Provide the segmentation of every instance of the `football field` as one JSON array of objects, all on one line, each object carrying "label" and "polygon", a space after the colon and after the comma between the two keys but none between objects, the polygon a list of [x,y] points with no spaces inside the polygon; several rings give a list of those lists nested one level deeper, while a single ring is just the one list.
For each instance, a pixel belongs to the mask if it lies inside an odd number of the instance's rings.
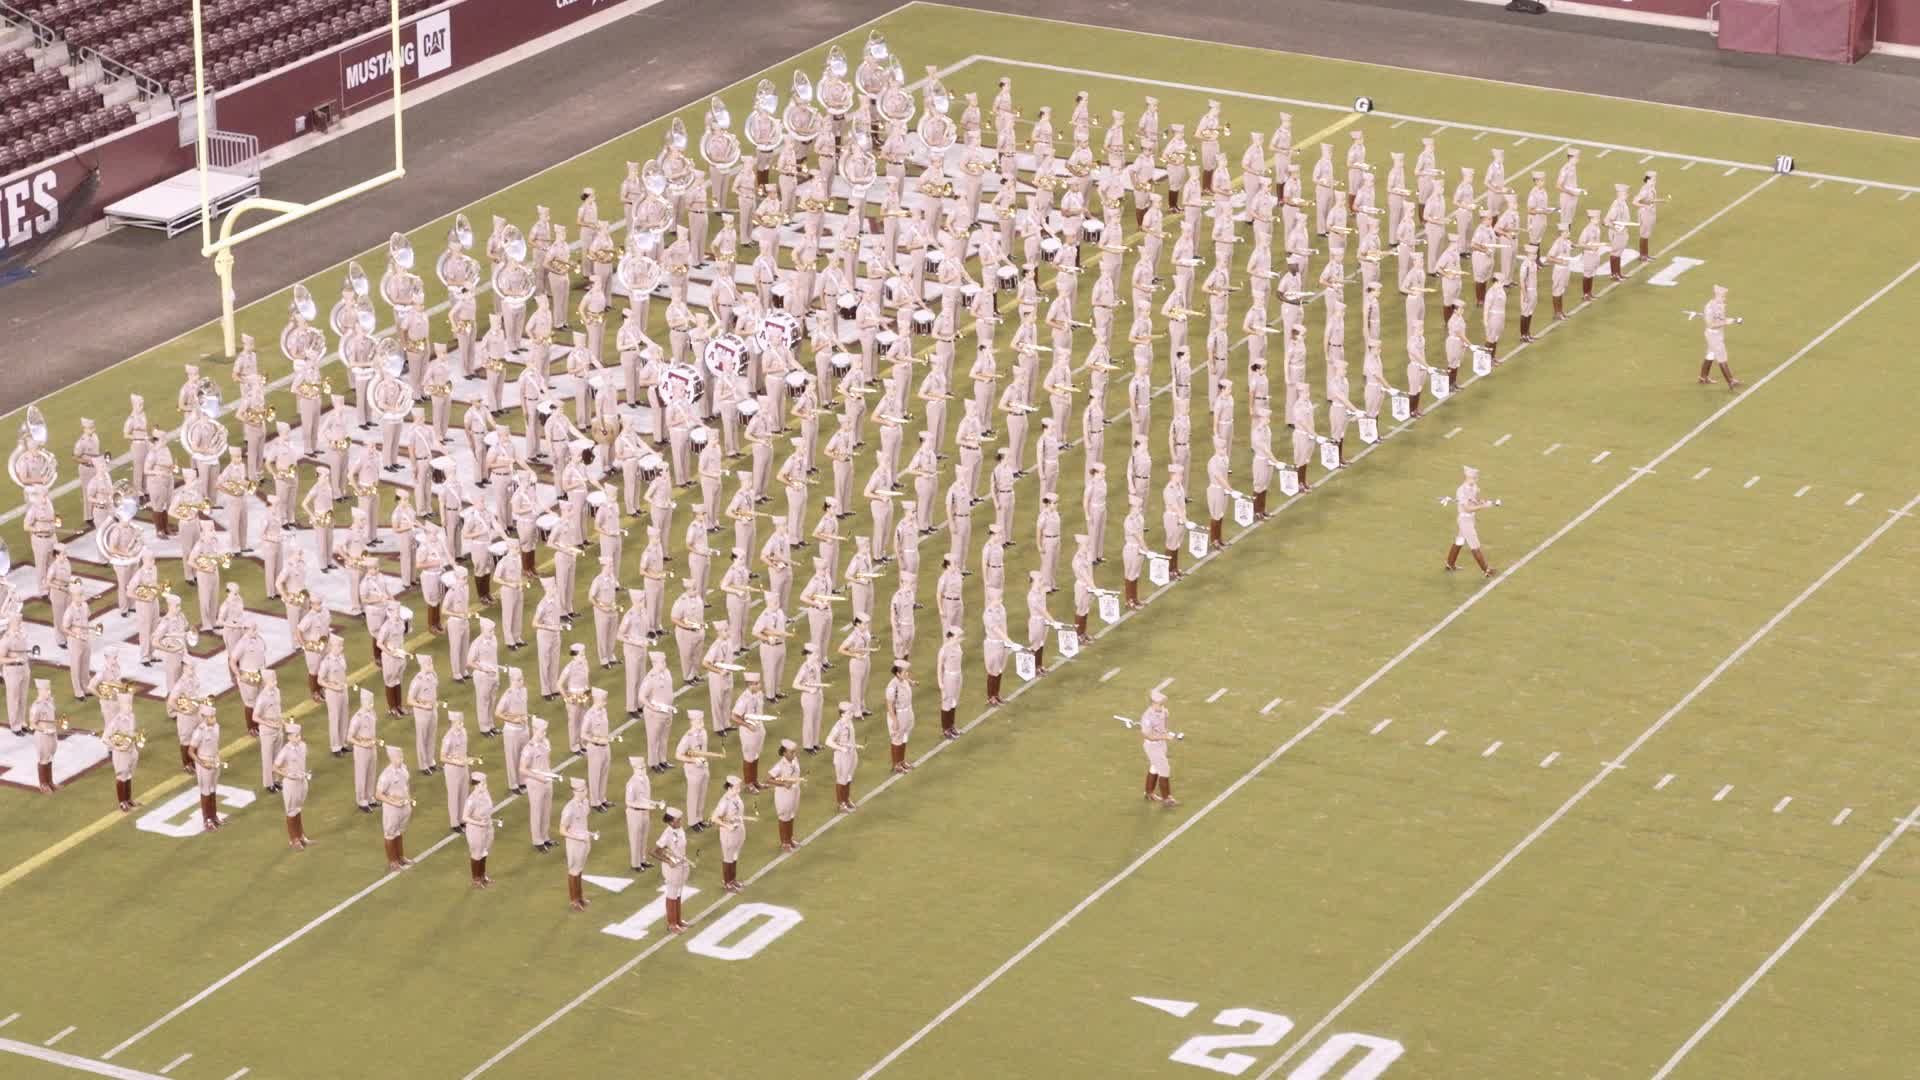
[{"label": "football field", "polygon": [[[13,925],[0,992],[0,1077],[714,1076],[1428,1078],[1913,1076],[1920,1049],[1903,962],[1920,943],[1920,762],[1909,756],[1920,674],[1920,444],[1910,414],[1920,395],[1920,141],[911,3],[875,22],[908,67],[989,102],[1004,75],[1028,117],[1089,91],[1095,116],[1157,96],[1163,121],[1191,124],[1216,99],[1233,128],[1228,158],[1290,111],[1301,165],[1360,129],[1377,164],[1431,136],[1449,178],[1502,147],[1514,189],[1579,146],[1588,207],[1654,169],[1667,196],[1649,257],[1583,307],[1522,348],[1512,307],[1503,366],[1364,447],[1273,514],[1111,625],[1077,655],[988,708],[978,656],[980,584],[969,577],[963,739],[933,738],[934,583],[946,531],[925,539],[914,772],[888,776],[876,703],[851,815],[832,816],[829,761],[806,757],[797,853],[779,855],[769,798],[749,829],[741,896],[721,893],[715,835],[695,837],[688,934],[665,933],[658,871],[632,872],[619,813],[598,818],[586,914],[568,912],[561,855],[531,850],[522,801],[503,798],[489,891],[469,889],[463,841],[448,832],[440,778],[416,778],[409,871],[385,874],[376,819],[355,812],[347,763],[330,757],[294,658],[279,679],[313,746],[308,852],[292,853],[230,696],[226,828],[201,835],[159,698],[143,698],[139,810],[112,814],[110,769],[91,768],[48,797],[31,792],[30,758],[0,773],[0,903]],[[170,419],[182,368],[220,350],[210,324],[41,401],[58,449],[95,417],[112,452],[130,391]],[[477,227],[549,205],[563,222],[584,185],[611,208],[626,162],[655,154],[668,117],[465,208]],[[1170,699],[1176,809],[1141,800],[1141,742],[1113,718],[1138,715],[1155,687]],[[1441,572],[1463,464],[1504,504],[1479,520],[1497,576]],[[1699,386],[1700,308],[1716,283],[1731,289],[1731,358],[1744,387]],[[1105,461],[1114,483],[1102,586],[1117,589],[1127,426],[1124,373],[1110,383]],[[288,310],[284,291],[244,310],[284,419],[297,413],[276,342]],[[1039,493],[1025,477],[1007,573],[1017,634]],[[818,73],[832,43],[857,56],[866,28],[762,72],[784,91],[793,69]],[[358,680],[377,684],[361,620],[336,617]],[[1170,363],[1161,350],[1151,436],[1164,469]],[[36,666],[78,729],[98,724],[51,664]],[[1403,384],[1399,296],[1384,309],[1389,378]],[[1060,480],[1068,536],[1082,522],[1077,449]],[[236,557],[230,575],[264,614],[259,563]],[[450,217],[411,233],[424,260],[442,249]],[[305,283],[324,308],[341,291],[344,265]],[[0,535],[27,562],[15,487]],[[404,746],[413,724],[381,714],[382,735]],[[437,338],[446,338],[444,290],[429,278]],[[745,117],[758,74],[723,95]],[[799,708],[781,702],[774,739],[796,732]],[[498,745],[475,740],[499,795]],[[367,270],[384,266],[384,237],[368,236]],[[70,484],[56,504],[77,523],[80,492]],[[683,784],[667,773],[653,790],[676,804]],[[1309,377],[1322,380],[1316,306]],[[620,703],[620,669],[593,673]],[[1436,303],[1428,354],[1443,356]],[[704,99],[678,114],[697,133]],[[1147,532],[1158,537],[1158,471]]]}]

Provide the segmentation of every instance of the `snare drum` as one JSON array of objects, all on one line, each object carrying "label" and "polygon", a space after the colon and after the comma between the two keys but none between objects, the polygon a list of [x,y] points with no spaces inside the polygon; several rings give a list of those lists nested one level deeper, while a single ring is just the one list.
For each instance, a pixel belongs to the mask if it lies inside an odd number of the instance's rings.
[{"label": "snare drum", "polygon": [[743,419],[750,419],[759,412],[759,404],[753,399],[749,398],[739,401],[736,407],[739,414]]},{"label": "snare drum", "polygon": [[935,320],[935,315],[932,310],[924,307],[914,311],[911,317],[913,331],[916,335],[925,336],[931,333]]},{"label": "snare drum", "polygon": [[1061,240],[1049,234],[1041,239],[1039,247],[1044,256],[1051,260],[1058,253],[1062,246]]},{"label": "snare drum", "polygon": [[[830,364],[836,373],[843,374],[850,370],[855,359],[853,353],[843,352],[836,352],[830,358]],[[799,371],[790,374],[789,378],[790,384],[794,375],[800,375]]]},{"label": "snare drum", "polygon": [[944,251],[938,248],[929,248],[925,253],[925,262],[926,270],[930,273],[937,273],[944,260]]},{"label": "snare drum", "polygon": [[970,306],[973,304],[980,292],[979,286],[972,283],[968,283],[961,286],[961,295],[964,304]]},{"label": "snare drum", "polygon": [[890,350],[899,337],[898,333],[891,329],[882,329],[876,335],[876,343],[882,351]]},{"label": "snare drum", "polygon": [[1101,240],[1104,233],[1104,222],[1098,219],[1088,218],[1083,221],[1081,229],[1083,242],[1091,244],[1098,244]]},{"label": "snare drum", "polygon": [[710,429],[704,425],[696,425],[689,431],[689,440],[694,447],[703,447],[708,441],[710,437]]},{"label": "snare drum", "polygon": [[857,318],[858,308],[858,297],[856,293],[850,290],[838,294],[836,298],[836,307],[840,318],[851,320]]},{"label": "snare drum", "polygon": [[1010,263],[1004,263],[995,271],[998,291],[1012,291],[1017,287],[1019,272],[1017,268]]},{"label": "snare drum", "polygon": [[[796,368],[789,371],[785,377],[785,384],[790,391],[797,393],[805,389],[807,381],[806,373]],[[848,362],[850,366],[851,360],[849,355]],[[837,363],[837,356],[834,362]]]}]

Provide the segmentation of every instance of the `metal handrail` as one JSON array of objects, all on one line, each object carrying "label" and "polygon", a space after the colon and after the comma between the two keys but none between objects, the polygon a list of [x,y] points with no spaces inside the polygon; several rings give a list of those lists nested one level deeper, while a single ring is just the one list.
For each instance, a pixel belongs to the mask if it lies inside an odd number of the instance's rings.
[{"label": "metal handrail", "polygon": [[[75,51],[79,59],[97,61],[107,73],[133,81],[142,101],[166,95],[166,89],[162,83],[89,46],[75,47],[68,43],[70,49]],[[60,31],[41,22],[10,4],[0,0],[0,14],[4,14],[8,19],[25,25],[42,45],[66,40]]]}]

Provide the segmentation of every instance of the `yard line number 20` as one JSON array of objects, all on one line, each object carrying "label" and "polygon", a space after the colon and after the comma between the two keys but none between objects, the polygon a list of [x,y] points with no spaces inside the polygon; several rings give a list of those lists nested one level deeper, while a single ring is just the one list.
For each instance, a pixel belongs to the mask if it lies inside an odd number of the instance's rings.
[{"label": "yard line number 20", "polygon": [[[1221,1010],[1212,1021],[1217,1025],[1238,1029],[1253,1025],[1253,1030],[1234,1033],[1194,1035],[1172,1052],[1171,1061],[1237,1077],[1258,1062],[1254,1056],[1230,1051],[1276,1047],[1294,1028],[1293,1020],[1283,1015],[1244,1006]],[[1332,1036],[1289,1074],[1287,1080],[1376,1080],[1405,1052],[1400,1042],[1382,1037],[1356,1033],[1343,1033]],[[1359,1059],[1348,1062],[1357,1050]]]}]

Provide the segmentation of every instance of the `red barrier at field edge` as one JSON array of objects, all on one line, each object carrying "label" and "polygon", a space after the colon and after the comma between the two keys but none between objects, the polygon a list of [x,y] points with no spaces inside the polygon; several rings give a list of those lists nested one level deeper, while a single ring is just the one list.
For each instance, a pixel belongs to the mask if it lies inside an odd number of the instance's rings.
[{"label": "red barrier at field edge", "polygon": [[[1607,8],[1628,15],[1670,16],[1705,21],[1718,19],[1721,46],[1730,50],[1844,61],[1861,57],[1877,42],[1920,48],[1920,0],[1705,0],[1577,0],[1581,8]],[[1560,9],[1571,12],[1577,10],[1570,6]]]},{"label": "red barrier at field edge", "polygon": [[[0,263],[12,248],[99,220],[108,205],[194,166],[194,148],[179,146],[180,128],[176,117],[166,116],[0,180]],[[264,151],[301,135],[294,125],[319,107],[329,106],[336,116],[385,100],[391,94],[390,31],[385,28],[218,94],[217,128],[257,136]],[[585,18],[637,0],[454,0],[409,18],[402,26],[402,78],[409,89],[467,68]],[[61,204],[84,183],[92,167],[100,168],[100,186],[83,205],[62,209]]]}]

